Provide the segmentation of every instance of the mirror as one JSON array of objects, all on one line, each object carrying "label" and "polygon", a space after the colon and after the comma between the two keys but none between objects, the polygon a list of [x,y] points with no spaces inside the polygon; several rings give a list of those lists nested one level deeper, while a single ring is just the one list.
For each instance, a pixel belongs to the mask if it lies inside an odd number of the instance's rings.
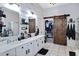
[{"label": "mirror", "polygon": [[3,7],[1,8],[3,12],[6,16],[6,18],[2,17],[0,17],[2,22],[4,26],[2,26],[2,30],[0,27],[0,32],[1,30],[0,35],[2,37],[14,36],[18,36],[19,32],[19,12],[14,11],[4,7]]},{"label": "mirror", "polygon": [[35,19],[29,19],[29,33],[35,33],[35,28],[36,24],[35,23]]}]

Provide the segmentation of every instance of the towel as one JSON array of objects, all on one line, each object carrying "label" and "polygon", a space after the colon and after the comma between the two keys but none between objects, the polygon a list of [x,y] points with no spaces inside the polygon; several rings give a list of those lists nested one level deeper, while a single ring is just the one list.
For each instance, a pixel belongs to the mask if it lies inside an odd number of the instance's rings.
[{"label": "towel", "polygon": [[70,40],[70,32],[69,25],[68,23],[66,34],[66,35]]},{"label": "towel", "polygon": [[75,40],[75,24],[73,24],[73,32],[72,35],[73,33],[72,39]]}]

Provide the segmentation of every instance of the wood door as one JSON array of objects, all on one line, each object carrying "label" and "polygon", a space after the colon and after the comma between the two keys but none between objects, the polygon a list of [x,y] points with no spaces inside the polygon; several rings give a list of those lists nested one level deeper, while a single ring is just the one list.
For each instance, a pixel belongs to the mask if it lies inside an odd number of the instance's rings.
[{"label": "wood door", "polygon": [[35,19],[29,19],[29,33],[34,33],[35,31]]},{"label": "wood door", "polygon": [[62,45],[66,45],[67,44],[66,39],[66,31],[67,21],[65,16],[55,16],[54,19],[54,43]]}]

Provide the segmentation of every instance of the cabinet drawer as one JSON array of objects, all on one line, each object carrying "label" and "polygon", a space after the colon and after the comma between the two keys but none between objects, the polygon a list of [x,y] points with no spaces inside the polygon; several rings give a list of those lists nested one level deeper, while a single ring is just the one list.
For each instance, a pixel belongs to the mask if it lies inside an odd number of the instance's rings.
[{"label": "cabinet drawer", "polygon": [[34,43],[34,53],[36,54],[41,48],[41,40],[39,39],[37,40],[35,40]]},{"label": "cabinet drawer", "polygon": [[15,56],[15,49],[11,49],[11,50],[5,52],[0,55],[2,56]]}]

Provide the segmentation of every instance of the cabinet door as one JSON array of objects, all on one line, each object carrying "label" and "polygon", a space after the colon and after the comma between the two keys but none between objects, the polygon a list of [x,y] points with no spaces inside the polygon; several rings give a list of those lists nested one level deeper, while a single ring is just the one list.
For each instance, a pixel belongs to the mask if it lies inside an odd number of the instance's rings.
[{"label": "cabinet door", "polygon": [[44,37],[40,37],[42,38],[38,39],[39,46],[38,49],[41,50],[39,49],[43,48],[44,44]]},{"label": "cabinet door", "polygon": [[[33,56],[34,54],[33,50],[34,51],[33,45],[33,41],[26,44],[29,46],[26,47],[27,51],[27,54],[25,55],[29,56]],[[25,44],[25,46],[26,46],[26,45]]]},{"label": "cabinet door", "polygon": [[38,40],[35,40],[33,45],[34,49],[34,55],[36,55],[36,53],[40,50],[38,49],[39,45]]},{"label": "cabinet door", "polygon": [[15,49],[11,49],[11,50],[5,52],[0,55],[2,56],[15,56]]},{"label": "cabinet door", "polygon": [[41,49],[43,44],[42,43],[42,38],[41,38],[38,40],[39,44],[39,51]]},{"label": "cabinet door", "polygon": [[44,42],[45,38],[43,36],[42,38],[42,48],[44,46]]},{"label": "cabinet door", "polygon": [[[26,50],[27,50],[25,46],[25,45],[22,45],[16,48],[16,55],[19,56],[24,56],[28,53],[27,52]],[[26,45],[26,46],[27,46],[28,45]]]}]

